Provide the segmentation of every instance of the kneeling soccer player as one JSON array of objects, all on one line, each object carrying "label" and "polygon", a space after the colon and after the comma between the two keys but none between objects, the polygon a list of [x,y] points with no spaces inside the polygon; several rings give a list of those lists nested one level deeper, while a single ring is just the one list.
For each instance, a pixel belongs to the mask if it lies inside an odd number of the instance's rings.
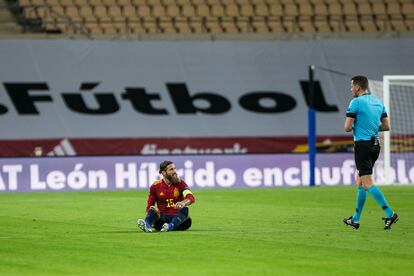
[{"label": "kneeling soccer player", "polygon": [[170,161],[163,161],[159,167],[159,173],[162,174],[162,179],[154,182],[151,186],[147,202],[146,213],[145,219],[138,219],[137,223],[139,228],[145,232],[153,232],[154,229],[163,232],[171,231],[186,230],[190,228],[192,223],[191,219],[189,216],[189,210],[188,206],[195,202],[195,199],[187,184],[183,180],[178,177],[175,164]]}]

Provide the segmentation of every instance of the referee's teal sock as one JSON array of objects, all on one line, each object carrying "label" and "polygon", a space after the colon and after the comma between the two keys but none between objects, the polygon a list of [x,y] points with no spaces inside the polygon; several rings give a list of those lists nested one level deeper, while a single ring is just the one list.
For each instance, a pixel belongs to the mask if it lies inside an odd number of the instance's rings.
[{"label": "referee's teal sock", "polygon": [[352,218],[352,221],[357,222],[359,222],[361,214],[365,204],[366,200],[366,190],[362,187],[358,187],[357,192],[356,209],[354,214]]},{"label": "referee's teal sock", "polygon": [[387,218],[391,218],[392,214],[393,216],[393,211],[391,207],[389,205],[380,189],[375,185],[372,185],[368,190],[368,191],[378,204],[381,206],[385,213]]}]

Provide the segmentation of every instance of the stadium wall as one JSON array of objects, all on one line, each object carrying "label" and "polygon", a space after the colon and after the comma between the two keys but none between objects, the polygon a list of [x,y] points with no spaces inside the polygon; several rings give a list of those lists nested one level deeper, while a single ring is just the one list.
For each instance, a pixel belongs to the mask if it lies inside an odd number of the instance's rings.
[{"label": "stadium wall", "polygon": [[[313,64],[352,74],[366,74],[372,79],[381,79],[384,74],[412,74],[414,66],[413,38],[382,38],[378,39],[331,39],[304,41],[270,41],[250,42],[232,41],[208,42],[204,41],[150,42],[48,40],[0,40],[0,122],[2,129],[0,133],[0,156],[29,156],[35,144],[41,144],[49,155],[124,155],[240,153],[253,153],[298,152],[297,148],[306,143],[307,136],[306,121],[308,101],[306,91],[307,67]],[[347,77],[316,71],[317,89],[317,123],[318,142],[353,141],[341,130],[344,113],[351,96]]]}]

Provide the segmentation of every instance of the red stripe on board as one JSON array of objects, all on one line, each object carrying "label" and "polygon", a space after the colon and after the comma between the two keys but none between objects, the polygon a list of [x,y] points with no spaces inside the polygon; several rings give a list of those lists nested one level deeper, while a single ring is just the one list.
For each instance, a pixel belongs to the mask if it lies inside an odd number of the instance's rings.
[{"label": "red stripe on board", "polygon": [[[106,139],[100,138],[90,138],[86,139],[78,138],[71,138],[67,139],[69,143],[63,143],[64,138],[60,139],[14,140],[0,140],[0,157],[9,157],[32,156],[35,145],[41,145],[45,155],[62,155],[58,152],[69,152],[73,150],[74,154],[79,156],[96,155],[146,155],[161,154],[165,155],[172,154],[232,154],[255,153],[278,153],[307,152],[307,137],[210,137],[206,138],[110,138]],[[348,136],[338,136],[334,137],[317,137],[319,151],[328,152],[347,152],[352,144],[352,137]],[[70,150],[66,149],[70,146]]]}]

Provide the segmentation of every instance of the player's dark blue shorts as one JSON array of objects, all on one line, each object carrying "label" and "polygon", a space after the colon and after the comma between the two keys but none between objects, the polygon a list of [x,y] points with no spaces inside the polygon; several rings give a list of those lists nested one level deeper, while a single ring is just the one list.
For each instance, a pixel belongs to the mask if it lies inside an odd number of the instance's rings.
[{"label": "player's dark blue shorts", "polygon": [[[160,219],[157,220],[154,224],[154,228],[159,231],[162,227],[164,223],[170,223],[173,219],[176,216],[174,215],[160,215]],[[191,227],[192,223],[192,221],[190,217],[188,217],[185,221],[176,227],[175,226],[174,231],[187,230]]]},{"label": "player's dark blue shorts", "polygon": [[373,167],[380,154],[380,148],[379,141],[375,138],[368,141],[355,141],[354,147],[355,159],[356,166],[360,176],[367,175],[372,175]]}]

